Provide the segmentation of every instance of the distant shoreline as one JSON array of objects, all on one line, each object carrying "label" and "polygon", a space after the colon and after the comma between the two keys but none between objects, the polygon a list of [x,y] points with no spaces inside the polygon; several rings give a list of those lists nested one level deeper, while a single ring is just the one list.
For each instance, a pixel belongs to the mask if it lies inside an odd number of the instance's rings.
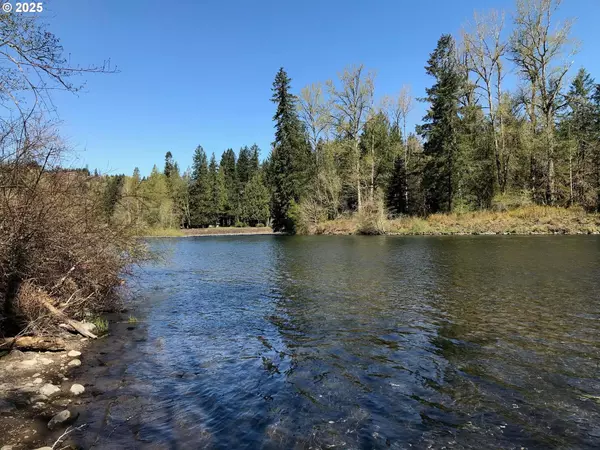
[{"label": "distant shoreline", "polygon": [[[600,235],[600,214],[586,212],[579,208],[568,208],[533,206],[526,206],[503,212],[483,211],[431,215],[426,218],[410,216],[391,220],[373,216],[360,216],[356,214],[329,221],[320,222],[304,229],[304,235],[373,235],[400,236],[454,236],[479,235]],[[279,235],[269,227],[215,227],[213,228],[181,229],[161,229],[149,230],[143,237],[181,237],[226,236]]]},{"label": "distant shoreline", "polygon": [[273,235],[280,234],[275,232],[269,227],[214,227],[212,228],[201,228],[179,229],[158,229],[152,230],[148,233],[141,236],[144,237],[159,237],[163,238],[168,237],[197,237],[220,236],[241,236],[264,235]]}]

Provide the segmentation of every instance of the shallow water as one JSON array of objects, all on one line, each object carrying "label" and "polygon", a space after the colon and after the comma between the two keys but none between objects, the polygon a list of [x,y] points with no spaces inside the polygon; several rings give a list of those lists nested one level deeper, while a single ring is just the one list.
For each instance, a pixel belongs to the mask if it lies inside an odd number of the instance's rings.
[{"label": "shallow water", "polygon": [[300,237],[258,236],[254,237],[212,237],[153,240],[152,246],[167,252],[164,263],[139,270],[137,298],[144,300],[138,311],[147,335],[128,354],[127,377],[145,403],[130,446],[124,440],[123,427],[113,429],[111,436],[127,448],[399,448],[600,448],[600,237]]}]

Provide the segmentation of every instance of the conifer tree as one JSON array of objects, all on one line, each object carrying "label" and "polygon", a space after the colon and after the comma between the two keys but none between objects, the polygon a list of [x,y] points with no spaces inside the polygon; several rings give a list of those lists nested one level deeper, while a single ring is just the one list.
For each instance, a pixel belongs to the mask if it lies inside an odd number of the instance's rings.
[{"label": "conifer tree", "polygon": [[429,110],[423,119],[425,123],[419,127],[419,132],[425,138],[424,152],[428,159],[425,167],[424,184],[427,207],[430,212],[451,211],[459,182],[458,151],[458,139],[460,119],[458,113],[458,104],[464,77],[459,68],[456,55],[455,41],[451,35],[442,35],[438,41],[436,49],[431,53],[426,70],[427,74],[435,77],[436,81],[434,85],[426,90],[427,96],[425,100],[430,103]]},{"label": "conifer tree", "polygon": [[210,219],[208,215],[210,196],[210,188],[208,176],[208,166],[206,154],[202,146],[198,146],[195,151],[193,158],[192,172],[190,186],[190,217],[192,227],[201,227],[206,226],[210,223]]},{"label": "conifer tree", "polygon": [[208,169],[210,193],[209,214],[211,224],[218,225],[223,211],[225,197],[224,192],[223,177],[219,175],[219,167],[216,161],[214,152],[211,157]]},{"label": "conifer tree", "polygon": [[239,214],[238,181],[236,167],[236,157],[234,151],[231,149],[227,149],[222,155],[220,163],[220,170],[223,174],[223,179],[225,194],[225,199],[223,211],[223,217],[224,225],[233,225],[236,221]]},{"label": "conifer tree", "polygon": [[276,231],[295,232],[292,208],[299,203],[308,180],[311,159],[310,148],[306,140],[302,125],[297,115],[296,98],[291,92],[290,79],[284,69],[280,68],[275,78],[272,89],[273,93],[272,100],[276,105],[276,112],[273,118],[275,122],[275,140],[272,145],[272,151],[270,165],[272,185],[272,208],[271,212],[273,229]]},{"label": "conifer tree", "polygon": [[165,155],[165,165],[163,173],[169,179],[173,170],[174,161],[173,160],[173,156],[172,154],[169,150]]}]

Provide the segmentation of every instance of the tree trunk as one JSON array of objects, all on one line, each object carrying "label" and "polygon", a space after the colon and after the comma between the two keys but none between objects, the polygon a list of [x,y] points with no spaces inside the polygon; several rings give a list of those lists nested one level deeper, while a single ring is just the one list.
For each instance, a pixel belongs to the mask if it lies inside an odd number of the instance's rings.
[{"label": "tree trunk", "polygon": [[355,154],[357,159],[356,162],[356,173],[357,195],[357,205],[358,213],[362,211],[361,185],[360,178],[360,156],[358,147],[359,143],[357,137],[355,140]]},{"label": "tree trunk", "polygon": [[371,164],[371,174],[370,195],[370,200],[372,204],[374,201],[374,183],[375,167],[375,163],[374,142],[374,136],[372,133],[372,138],[371,155],[372,159]]}]

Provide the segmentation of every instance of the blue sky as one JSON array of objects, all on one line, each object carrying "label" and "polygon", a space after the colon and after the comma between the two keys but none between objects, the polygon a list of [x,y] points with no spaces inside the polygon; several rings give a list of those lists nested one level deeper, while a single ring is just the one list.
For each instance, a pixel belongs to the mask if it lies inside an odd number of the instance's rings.
[{"label": "blue sky", "polygon": [[[100,64],[108,58],[120,73],[85,76],[85,90],[77,95],[60,93],[55,99],[64,134],[73,149],[74,164],[111,173],[131,173],[136,166],[146,175],[155,163],[162,167],[165,151],[171,151],[182,168],[189,166],[194,148],[199,144],[219,156],[226,149],[257,143],[266,157],[273,137],[273,105],[270,101],[272,80],[280,65],[288,71],[295,91],[310,83],[332,78],[347,65],[361,63],[377,72],[376,95],[394,94],[404,84],[411,85],[414,95],[420,97],[432,81],[425,73],[424,66],[441,33],[458,35],[461,25],[471,18],[474,10],[483,11],[491,8],[513,10],[513,0],[400,1],[310,0],[251,1],[53,0],[44,3],[44,19],[59,38],[72,61],[83,65]],[[575,68],[584,66],[600,81],[600,63],[598,59],[600,0],[568,0],[561,6],[559,18],[570,17],[577,19],[572,34],[584,43],[575,59]],[[418,103],[412,114],[411,124],[419,122],[426,106]]]}]

